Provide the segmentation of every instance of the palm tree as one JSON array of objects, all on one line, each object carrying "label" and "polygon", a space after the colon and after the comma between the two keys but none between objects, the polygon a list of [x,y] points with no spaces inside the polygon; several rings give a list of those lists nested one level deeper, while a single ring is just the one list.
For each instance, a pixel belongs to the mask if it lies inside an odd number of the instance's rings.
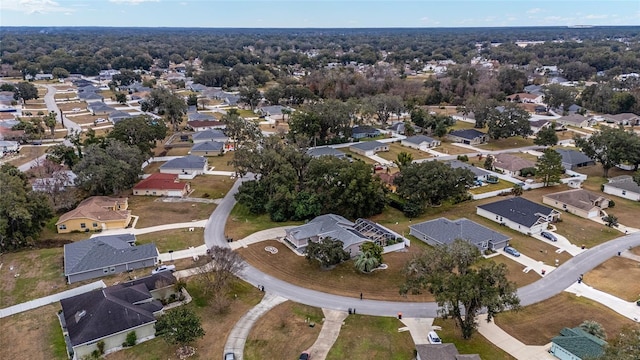
[{"label": "palm tree", "polygon": [[579,326],[581,329],[588,333],[601,339],[606,340],[606,333],[602,325],[599,323],[595,321],[589,320],[584,320]]},{"label": "palm tree", "polygon": [[355,266],[359,271],[367,273],[378,267],[379,263],[378,259],[370,252],[367,251],[360,254],[356,259],[354,263]]}]

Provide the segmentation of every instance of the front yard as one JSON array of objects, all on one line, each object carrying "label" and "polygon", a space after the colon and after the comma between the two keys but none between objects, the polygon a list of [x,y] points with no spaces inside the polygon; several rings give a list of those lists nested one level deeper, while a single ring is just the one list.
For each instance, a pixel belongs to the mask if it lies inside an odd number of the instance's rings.
[{"label": "front yard", "polygon": [[398,155],[402,152],[408,153],[412,156],[414,160],[423,159],[433,157],[430,154],[419,150],[404,146],[400,145],[400,143],[390,143],[390,151],[386,152],[379,152],[375,154],[384,159],[391,161],[395,161],[398,159]]},{"label": "front yard", "polygon": [[215,204],[208,203],[186,202],[161,202],[162,198],[147,196],[129,196],[129,208],[132,212],[132,215],[140,216],[135,228],[142,228],[166,224],[204,220],[208,218],[215,208]]},{"label": "front yard", "polygon": [[156,232],[147,234],[141,234],[136,236],[137,244],[155,243],[160,253],[168,252],[170,250],[174,250],[174,251],[187,249],[190,247],[196,247],[204,244],[204,228],[195,228],[192,232],[187,228]]},{"label": "front yard", "polygon": [[614,257],[601,264],[591,271],[584,275],[584,282],[593,287],[630,302],[636,301],[640,299],[640,284],[636,281],[626,281],[623,279],[637,279],[640,275],[640,263],[633,260],[621,257]]},{"label": "front yard", "polygon": [[512,137],[504,139],[491,139],[488,143],[475,146],[484,150],[502,150],[516,148],[525,147],[534,145],[533,139],[518,137]]}]

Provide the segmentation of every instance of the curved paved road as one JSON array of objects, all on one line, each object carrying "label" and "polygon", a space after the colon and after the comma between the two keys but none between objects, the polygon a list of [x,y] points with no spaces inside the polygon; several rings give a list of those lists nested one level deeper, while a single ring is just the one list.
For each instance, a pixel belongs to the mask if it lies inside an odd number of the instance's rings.
[{"label": "curved paved road", "polygon": [[[363,300],[324,293],[293,285],[264,273],[247,264],[246,268],[238,275],[244,280],[254,285],[264,285],[269,292],[289,299],[293,301],[317,307],[346,311],[349,308],[356,308],[358,313],[367,315],[394,316],[399,312],[408,317],[438,317],[438,307],[436,303],[395,302],[368,300]],[[580,275],[587,272],[606,260],[631,247],[640,246],[640,232],[615,239],[588,250],[574,257],[541,279],[518,290],[522,305],[528,305],[545,300],[563,291],[573,283]],[[242,182],[251,179],[252,174],[238,180],[212,214],[205,227],[205,243],[209,248],[214,245],[223,246],[229,246],[225,239],[224,228],[228,217],[235,203],[234,196]]]}]

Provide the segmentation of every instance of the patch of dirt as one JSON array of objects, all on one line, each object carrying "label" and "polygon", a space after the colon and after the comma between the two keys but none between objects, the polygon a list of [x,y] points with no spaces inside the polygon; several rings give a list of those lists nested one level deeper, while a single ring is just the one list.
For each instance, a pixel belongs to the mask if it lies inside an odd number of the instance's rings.
[{"label": "patch of dirt", "polygon": [[584,275],[584,282],[589,285],[600,290],[611,294],[627,301],[637,301],[640,297],[640,284],[636,281],[629,281],[626,279],[636,279],[640,277],[640,263],[633,260],[621,257],[614,257],[601,264],[591,271]]}]

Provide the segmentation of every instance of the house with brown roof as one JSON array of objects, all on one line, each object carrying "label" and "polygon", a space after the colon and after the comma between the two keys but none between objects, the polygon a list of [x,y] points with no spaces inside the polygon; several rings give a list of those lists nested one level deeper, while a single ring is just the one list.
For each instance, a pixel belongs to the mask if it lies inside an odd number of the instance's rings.
[{"label": "house with brown roof", "polygon": [[578,114],[571,114],[566,116],[563,116],[555,120],[559,124],[581,128],[590,126],[590,119],[582,115]]},{"label": "house with brown roof", "polygon": [[524,168],[535,167],[536,165],[534,162],[517,156],[505,153],[501,153],[494,156],[494,160],[492,164],[495,170],[499,170],[506,174],[510,176],[516,176],[520,175],[520,171]]},{"label": "house with brown roof", "polygon": [[594,218],[600,216],[602,209],[606,209],[609,204],[609,199],[598,194],[582,189],[575,189],[571,190],[548,194],[543,196],[543,203],[576,215],[585,218]]},{"label": "house with brown roof", "polygon": [[186,182],[181,182],[177,174],[153,173],[148,178],[144,179],[134,186],[133,191],[133,195],[146,196],[157,196],[182,197],[188,194],[191,190],[190,184]]},{"label": "house with brown roof", "polygon": [[131,212],[128,208],[128,198],[116,198],[104,196],[94,196],[84,200],[74,209],[62,215],[56,223],[57,233],[69,233],[73,231],[79,231],[84,232],[126,228],[131,220]]}]

